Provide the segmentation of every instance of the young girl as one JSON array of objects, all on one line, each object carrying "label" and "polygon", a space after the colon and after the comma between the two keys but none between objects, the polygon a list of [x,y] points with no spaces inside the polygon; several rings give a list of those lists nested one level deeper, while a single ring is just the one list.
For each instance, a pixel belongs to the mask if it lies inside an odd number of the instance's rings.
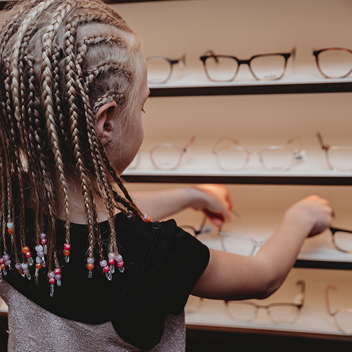
[{"label": "young girl", "polygon": [[181,351],[185,349],[183,309],[190,293],[203,297],[228,300],[267,297],[281,285],[292,266],[305,238],[323,232],[330,225],[332,212],[326,201],[316,196],[309,197],[288,208],[278,229],[255,257],[250,258],[208,249],[195,238],[178,228],[173,220],[162,222],[156,221],[188,207],[204,211],[217,226],[230,219],[231,202],[226,188],[218,185],[207,185],[150,193],[129,194],[119,176],[135,157],[143,138],[142,111],[149,93],[141,40],[117,13],[99,0],[27,0],[16,5],[1,31],[0,150],[1,192],[0,293],[9,308],[9,351],[84,351],[132,351],[152,349],[156,351]]}]

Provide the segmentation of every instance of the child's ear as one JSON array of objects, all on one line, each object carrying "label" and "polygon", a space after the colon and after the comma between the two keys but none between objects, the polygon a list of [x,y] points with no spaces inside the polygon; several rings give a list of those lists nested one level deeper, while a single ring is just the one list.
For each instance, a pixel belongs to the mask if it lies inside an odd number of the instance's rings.
[{"label": "child's ear", "polygon": [[114,130],[115,126],[114,121],[115,114],[117,107],[116,101],[114,101],[107,103],[100,107],[96,114],[96,122],[95,129],[96,127],[97,136],[100,140],[103,145],[107,144],[109,142],[111,135]]}]

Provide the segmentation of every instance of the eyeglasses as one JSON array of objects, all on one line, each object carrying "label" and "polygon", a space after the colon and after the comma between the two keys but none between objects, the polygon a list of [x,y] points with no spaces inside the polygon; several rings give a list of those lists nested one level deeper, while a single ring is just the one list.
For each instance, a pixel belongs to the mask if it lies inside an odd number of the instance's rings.
[{"label": "eyeglasses", "polygon": [[196,137],[192,136],[188,143],[183,147],[170,143],[159,143],[149,150],[144,149],[140,149],[135,158],[130,165],[128,169],[135,169],[139,166],[141,159],[141,152],[148,152],[153,166],[157,169],[169,170],[173,170],[178,168],[185,154],[188,152]]},{"label": "eyeglasses", "polygon": [[[236,254],[247,256],[251,256],[255,255],[260,248],[264,245],[267,239],[261,240],[259,241],[250,236],[236,233],[219,230],[217,233],[217,237],[220,241],[220,246],[223,251]],[[205,225],[206,219],[206,215],[202,221],[200,227],[196,228],[192,226],[188,225],[182,225],[181,227],[196,237],[201,236],[204,238],[199,238],[203,242],[208,243],[207,239],[205,239],[203,235],[208,235],[214,233],[214,228],[210,225]],[[238,216],[240,215],[237,212],[234,213]]]},{"label": "eyeglasses", "polygon": [[350,253],[352,254],[352,231],[333,227],[329,227],[332,234],[332,241],[335,248],[343,252]]},{"label": "eyeglasses", "polygon": [[315,56],[317,66],[322,75],[327,78],[344,78],[348,76],[352,71],[352,50],[347,49],[343,48],[327,48],[325,49],[313,51],[313,55]]},{"label": "eyeglasses", "polygon": [[259,305],[251,301],[225,301],[227,307],[227,311],[231,318],[238,320],[250,322],[257,318],[258,312],[261,308],[265,309],[270,320],[274,323],[287,324],[291,324],[297,321],[298,318],[304,303],[305,295],[305,282],[302,280],[300,280],[295,283],[300,287],[301,291],[299,295],[294,298],[294,303],[273,303],[266,305]]},{"label": "eyeglasses", "polygon": [[149,83],[166,83],[170,78],[172,74],[174,65],[179,64],[180,66],[181,72],[185,72],[185,64],[186,56],[184,53],[180,58],[176,59],[170,59],[165,57],[159,56],[154,56],[146,58],[147,64],[147,79]]},{"label": "eyeglasses", "polygon": [[335,145],[333,146],[324,144],[323,139],[320,133],[321,132],[317,132],[317,136],[322,148],[325,152],[329,168],[335,171],[352,171],[352,145]]},{"label": "eyeglasses", "polygon": [[[249,161],[250,155],[254,153],[258,153],[261,164],[264,168],[270,170],[280,170],[287,171],[292,167],[295,161],[301,161],[304,159],[303,144],[300,137],[291,138],[286,142],[290,145],[296,143],[296,148],[294,149],[288,146],[268,146],[260,148],[258,151],[249,151],[243,147],[237,146],[238,140],[227,137],[221,137],[215,144],[213,148],[213,153],[215,154],[218,165],[222,170],[231,171],[241,170],[245,168]],[[225,142],[230,142],[230,145],[219,146]]]},{"label": "eyeglasses", "polygon": [[337,290],[337,287],[333,285],[327,285],[325,289],[325,301],[328,314],[334,318],[334,321],[337,327],[340,331],[350,335],[352,335],[352,309],[350,308],[340,308],[334,311],[335,312],[331,311],[331,309],[329,299],[329,292],[332,288],[332,290]]},{"label": "eyeglasses", "polygon": [[241,60],[233,56],[221,55],[217,55],[211,50],[207,51],[200,59],[203,63],[206,74],[209,80],[217,82],[226,82],[233,81],[237,75],[240,65],[248,65],[252,74],[256,80],[278,80],[284,76],[287,66],[287,62],[290,57],[295,57],[296,50],[294,47],[290,53],[279,53],[256,55],[247,60]]}]

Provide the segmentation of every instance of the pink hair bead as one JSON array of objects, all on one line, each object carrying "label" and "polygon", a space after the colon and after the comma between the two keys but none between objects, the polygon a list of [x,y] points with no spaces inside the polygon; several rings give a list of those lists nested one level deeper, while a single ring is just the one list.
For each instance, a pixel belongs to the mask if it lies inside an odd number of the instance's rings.
[{"label": "pink hair bead", "polygon": [[110,270],[109,266],[104,266],[103,269],[104,273],[108,273]]},{"label": "pink hair bead", "polygon": [[47,240],[45,238],[40,240],[41,245],[45,245],[47,242]]},{"label": "pink hair bead", "polygon": [[117,263],[120,262],[124,261],[123,260],[122,256],[120,255],[118,255],[115,260],[116,260]]},{"label": "pink hair bead", "polygon": [[0,258],[0,265],[5,263],[4,259],[2,258]]},{"label": "pink hair bead", "polygon": [[25,256],[27,259],[31,257],[32,255],[30,251],[29,251],[25,253]]},{"label": "pink hair bead", "polygon": [[55,285],[55,278],[49,278],[49,284],[53,285],[54,283]]},{"label": "pink hair bead", "polygon": [[107,261],[106,260],[102,260],[101,262],[100,260],[100,266],[103,268],[107,266]]},{"label": "pink hair bead", "polygon": [[115,259],[116,255],[114,252],[110,252],[108,255],[108,258],[111,259]]},{"label": "pink hair bead", "polygon": [[61,274],[61,268],[55,268],[54,270],[54,274],[57,275]]},{"label": "pink hair bead", "polygon": [[108,261],[109,265],[114,265],[115,261],[115,259],[113,258],[109,258]]},{"label": "pink hair bead", "polygon": [[71,249],[71,245],[67,243],[65,243],[63,247],[64,247],[64,250],[70,250]]},{"label": "pink hair bead", "polygon": [[122,268],[124,266],[124,262],[122,261],[118,262],[117,263],[117,267]]},{"label": "pink hair bead", "polygon": [[52,271],[50,271],[50,273],[49,271],[47,275],[49,279],[52,278],[56,277],[55,276],[54,272]]},{"label": "pink hair bead", "polygon": [[61,274],[55,274],[55,279],[59,281],[60,279],[61,281]]},{"label": "pink hair bead", "polygon": [[95,259],[90,257],[88,258],[87,259],[87,263],[90,264],[94,264],[95,260]]}]

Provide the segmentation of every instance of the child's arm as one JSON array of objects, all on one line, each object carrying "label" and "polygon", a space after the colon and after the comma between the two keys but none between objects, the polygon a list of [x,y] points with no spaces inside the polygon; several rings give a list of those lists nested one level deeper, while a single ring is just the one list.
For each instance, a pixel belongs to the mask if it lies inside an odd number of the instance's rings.
[{"label": "child's arm", "polygon": [[317,235],[329,227],[332,219],[332,210],[329,206],[327,201],[317,196],[310,196],[291,206],[286,212],[281,224],[277,230],[254,257],[248,257],[214,250],[210,250],[210,262],[191,293],[202,297],[228,300],[258,298],[265,298],[271,294],[280,287],[295,262],[297,256],[306,237]]},{"label": "child's arm", "polygon": [[231,201],[228,190],[225,186],[212,184],[203,184],[193,187],[173,188],[173,189],[153,191],[139,192],[131,192],[132,197],[140,209],[147,214],[154,220],[160,220],[169,217],[178,212],[190,207],[196,210],[204,211],[216,226],[221,226],[223,222],[231,220]]}]

